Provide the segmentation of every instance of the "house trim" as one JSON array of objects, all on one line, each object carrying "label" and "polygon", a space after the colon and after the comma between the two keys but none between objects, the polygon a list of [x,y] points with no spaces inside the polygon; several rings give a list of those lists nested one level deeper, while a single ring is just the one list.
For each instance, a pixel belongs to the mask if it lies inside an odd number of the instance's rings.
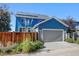
[{"label": "house trim", "polygon": [[33,18],[42,19],[46,19],[50,18],[46,15],[38,14],[31,13],[29,12],[17,12],[16,15],[16,17],[20,17],[29,18]]}]

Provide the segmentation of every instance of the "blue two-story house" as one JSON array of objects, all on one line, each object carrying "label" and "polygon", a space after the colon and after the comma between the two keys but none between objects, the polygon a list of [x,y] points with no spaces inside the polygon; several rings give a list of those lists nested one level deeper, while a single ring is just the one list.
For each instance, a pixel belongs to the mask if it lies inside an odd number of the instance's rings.
[{"label": "blue two-story house", "polygon": [[39,23],[49,18],[47,15],[43,15],[31,13],[25,12],[27,13],[21,12],[17,12],[16,15],[16,26],[15,31],[18,32],[31,32],[31,28],[38,23]]},{"label": "blue two-story house", "polygon": [[16,32],[37,32],[40,34],[38,35],[39,39],[40,39],[46,42],[48,42],[51,41],[49,42],[54,41],[63,41],[67,33],[66,33],[68,29],[69,26],[61,21],[59,18],[55,17],[49,18],[48,16],[44,15],[37,14],[27,13],[23,13],[19,12],[21,13],[16,13],[16,30],[15,28]]}]

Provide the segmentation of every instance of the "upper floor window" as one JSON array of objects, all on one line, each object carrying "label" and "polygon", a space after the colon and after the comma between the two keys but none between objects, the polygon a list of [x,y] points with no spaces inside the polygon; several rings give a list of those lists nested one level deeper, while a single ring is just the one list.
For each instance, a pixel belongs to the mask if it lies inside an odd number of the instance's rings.
[{"label": "upper floor window", "polygon": [[30,23],[30,19],[24,18],[24,22],[25,26],[28,26]]}]

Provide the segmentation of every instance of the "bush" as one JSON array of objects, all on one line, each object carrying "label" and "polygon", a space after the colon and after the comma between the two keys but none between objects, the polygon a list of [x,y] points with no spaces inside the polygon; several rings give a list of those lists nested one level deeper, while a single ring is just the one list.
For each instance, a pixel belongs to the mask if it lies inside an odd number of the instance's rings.
[{"label": "bush", "polygon": [[0,48],[0,52],[3,53],[11,52],[14,53],[19,53],[24,52],[22,53],[27,53],[38,50],[38,49],[43,48],[44,42],[38,41],[40,40],[32,41],[28,39],[29,40],[25,40],[22,42],[17,44],[13,44],[12,46]]},{"label": "bush", "polygon": [[43,48],[44,43],[38,40],[34,41],[32,41],[28,39],[29,40],[25,40],[16,47],[13,51],[16,53],[18,53],[22,51],[24,53],[28,53],[32,51],[36,51],[38,49]]},{"label": "bush", "polygon": [[15,53],[20,53],[21,52],[21,48],[19,44],[13,49],[12,48],[12,52]]},{"label": "bush", "polygon": [[20,46],[22,50],[22,52],[26,53],[30,52],[31,46],[31,41],[30,40],[27,40],[23,41],[20,45]]},{"label": "bush", "polygon": [[74,43],[73,39],[72,38],[68,38],[66,39],[65,40],[65,41],[70,43]]},{"label": "bush", "polygon": [[32,45],[31,50],[31,51],[35,51],[36,50],[44,47],[44,45],[43,47],[44,43],[38,40],[37,40],[33,42],[31,42],[31,47]]},{"label": "bush", "polygon": [[35,43],[36,49],[42,48],[44,44],[44,43],[40,41],[36,41]]},{"label": "bush", "polygon": [[16,44],[14,44],[10,46],[4,47],[0,47],[1,52],[6,52],[11,51],[14,47],[15,49],[18,44],[14,43]]},{"label": "bush", "polygon": [[21,47],[23,52],[26,53],[33,51],[37,51],[35,50],[42,48],[44,43],[40,41],[36,40],[37,41],[26,40],[24,41],[20,44],[20,48]]},{"label": "bush", "polygon": [[19,45],[15,43],[15,44],[5,47],[0,47],[0,55],[3,55],[9,53],[7,54],[11,53],[14,48],[16,48],[17,45]]},{"label": "bush", "polygon": [[79,44],[79,40],[78,38],[75,42],[75,43]]},{"label": "bush", "polygon": [[79,39],[76,40],[76,41],[70,38],[66,39],[65,40],[65,41],[71,43],[75,43],[79,44]]}]

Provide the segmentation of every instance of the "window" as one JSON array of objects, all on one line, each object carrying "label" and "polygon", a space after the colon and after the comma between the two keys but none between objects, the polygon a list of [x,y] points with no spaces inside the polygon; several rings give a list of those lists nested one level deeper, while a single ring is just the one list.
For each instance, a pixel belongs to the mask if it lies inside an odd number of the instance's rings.
[{"label": "window", "polygon": [[20,27],[20,32],[31,32],[31,29],[29,28],[22,27],[21,29]]},{"label": "window", "polygon": [[27,32],[27,29],[25,28],[20,28],[20,32]]},{"label": "window", "polygon": [[24,22],[25,26],[29,26],[30,22],[30,19],[24,18]]}]

